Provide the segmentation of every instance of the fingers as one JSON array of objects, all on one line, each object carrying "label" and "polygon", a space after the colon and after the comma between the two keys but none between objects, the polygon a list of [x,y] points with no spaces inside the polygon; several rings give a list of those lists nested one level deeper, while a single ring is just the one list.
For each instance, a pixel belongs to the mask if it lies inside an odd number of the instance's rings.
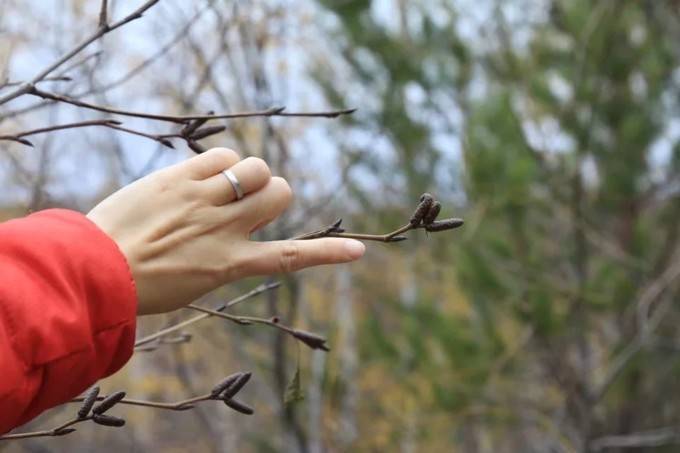
[{"label": "fingers", "polygon": [[321,238],[312,240],[281,241],[263,242],[252,242],[247,249],[247,256],[241,260],[241,271],[245,276],[264,275],[292,272],[305,268],[319,265],[343,263],[353,261],[359,258],[364,254],[365,248],[364,244],[353,239],[331,238]]},{"label": "fingers", "polygon": [[222,171],[231,167],[241,160],[239,156],[234,150],[226,148],[213,148],[203,153],[176,165],[178,169],[180,168],[186,171],[191,179],[198,180],[202,180],[218,174]]},{"label": "fingers", "polygon": [[231,166],[222,168],[201,182],[201,189],[206,199],[216,206],[220,206],[236,200],[236,193],[228,178],[220,172],[228,168],[233,173],[247,198],[249,194],[253,194],[267,185],[271,178],[271,172],[267,164],[261,159],[253,157],[249,157]]},{"label": "fingers", "polygon": [[292,191],[286,180],[280,177],[272,177],[265,187],[257,192],[245,197],[242,201],[240,208],[242,212],[239,216],[242,223],[249,233],[255,229],[263,226],[273,220],[286,210],[292,201]]}]

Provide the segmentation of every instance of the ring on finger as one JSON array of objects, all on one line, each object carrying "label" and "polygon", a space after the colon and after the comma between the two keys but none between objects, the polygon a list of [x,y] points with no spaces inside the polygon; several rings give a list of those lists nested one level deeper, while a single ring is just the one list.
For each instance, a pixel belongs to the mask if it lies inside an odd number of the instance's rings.
[{"label": "ring on finger", "polygon": [[238,201],[244,197],[244,193],[242,188],[238,180],[232,171],[227,169],[221,172],[227,179],[230,183],[236,195],[236,200]]}]

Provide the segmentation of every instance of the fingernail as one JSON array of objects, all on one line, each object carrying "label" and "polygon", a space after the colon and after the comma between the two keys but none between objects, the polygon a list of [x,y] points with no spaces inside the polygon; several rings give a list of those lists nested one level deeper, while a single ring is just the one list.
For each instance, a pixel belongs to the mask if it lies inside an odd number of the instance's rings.
[{"label": "fingernail", "polygon": [[360,257],[364,254],[365,250],[365,246],[362,242],[355,240],[345,240],[345,248],[349,255],[351,259],[356,259]]}]

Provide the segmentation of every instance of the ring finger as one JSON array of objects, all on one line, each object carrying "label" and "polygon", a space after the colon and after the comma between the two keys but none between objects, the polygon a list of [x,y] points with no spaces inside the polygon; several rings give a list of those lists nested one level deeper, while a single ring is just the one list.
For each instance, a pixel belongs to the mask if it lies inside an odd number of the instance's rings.
[{"label": "ring finger", "polygon": [[[245,196],[252,193],[256,192],[267,184],[271,178],[271,173],[267,164],[261,159],[253,157],[249,157],[228,168],[237,180]],[[220,173],[211,176],[201,182],[201,186],[205,192],[204,196],[214,205],[219,206],[233,202],[237,198],[235,190],[232,184],[228,178],[224,173]]]}]

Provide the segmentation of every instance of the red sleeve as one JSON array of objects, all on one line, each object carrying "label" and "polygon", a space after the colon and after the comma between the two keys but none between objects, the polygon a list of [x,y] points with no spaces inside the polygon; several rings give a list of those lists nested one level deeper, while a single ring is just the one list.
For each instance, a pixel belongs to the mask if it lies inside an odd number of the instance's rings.
[{"label": "red sleeve", "polygon": [[9,221],[0,226],[0,435],[28,421],[47,409],[64,402],[79,394],[98,380],[115,372],[125,364],[132,354],[134,344],[137,302],[135,286],[125,258],[113,240],[82,214],[65,210],[53,209],[36,213],[25,218]]}]

